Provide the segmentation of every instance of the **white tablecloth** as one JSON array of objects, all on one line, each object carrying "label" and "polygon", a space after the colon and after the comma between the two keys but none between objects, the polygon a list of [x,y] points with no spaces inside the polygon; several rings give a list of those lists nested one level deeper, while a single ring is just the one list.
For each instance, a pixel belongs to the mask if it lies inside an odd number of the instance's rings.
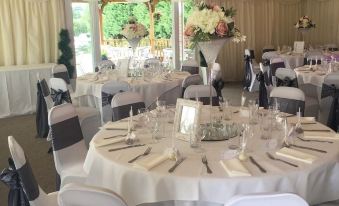
[{"label": "white tablecloth", "polygon": [[9,116],[26,114],[35,112],[36,108],[37,91],[36,87],[37,79],[37,74],[39,74],[41,79],[44,78],[48,81],[51,76],[52,71],[51,70],[55,64],[39,64],[37,65],[6,66],[0,68],[0,118],[8,117]]},{"label": "white tablecloth", "polygon": [[[126,133],[126,131],[117,131],[101,130],[94,136],[83,167],[88,174],[88,183],[112,189],[123,197],[129,205],[170,200],[206,201],[223,204],[234,195],[263,192],[289,192],[298,194],[312,204],[339,199],[339,188],[337,184],[339,180],[339,153],[338,149],[339,140],[332,144],[324,143],[296,142],[300,145],[309,146],[329,151],[325,154],[304,150],[303,151],[318,156],[318,160],[312,164],[307,164],[295,161],[288,160],[299,165],[298,169],[285,164],[268,159],[263,149],[257,149],[250,153],[268,172],[263,174],[249,161],[243,162],[250,172],[253,177],[229,177],[219,163],[224,153],[230,144],[238,144],[238,137],[227,141],[203,142],[203,147],[213,174],[207,174],[205,166],[201,162],[201,154],[195,152],[189,147],[189,143],[176,139],[176,146],[187,159],[172,173],[168,173],[168,169],[173,165],[173,161],[167,160],[149,171],[145,171],[133,167],[127,161],[143,152],[147,147],[139,147],[112,152],[108,152],[108,149],[124,146],[124,142],[96,148],[93,141],[98,141],[107,136]],[[170,147],[171,141],[170,137],[160,140],[158,144],[153,144],[148,131],[144,129],[135,131],[141,142],[153,147],[151,154],[161,154],[165,148]],[[264,148],[267,142],[256,136],[253,142]],[[232,117],[238,120],[241,112]],[[209,111],[204,107],[205,114]],[[171,130],[171,124],[167,126]],[[319,124],[318,126],[325,127]]]},{"label": "white tablecloth", "polygon": [[269,60],[273,58],[278,58],[278,57],[283,59],[286,67],[287,68],[293,69],[304,65],[304,54],[291,53],[289,54],[286,53],[282,54],[277,53],[279,52],[274,51],[272,52],[267,52],[263,54],[262,59],[267,59]]}]

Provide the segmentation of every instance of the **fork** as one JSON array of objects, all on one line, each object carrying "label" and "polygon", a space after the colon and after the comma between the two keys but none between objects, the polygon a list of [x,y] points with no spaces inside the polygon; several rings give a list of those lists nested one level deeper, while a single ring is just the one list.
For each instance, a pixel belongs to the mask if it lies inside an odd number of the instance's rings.
[{"label": "fork", "polygon": [[266,154],[270,159],[278,161],[283,162],[289,165],[296,167],[297,167],[299,166],[294,164],[281,159],[279,159],[275,157],[271,154],[268,152],[266,152]]},{"label": "fork", "polygon": [[206,166],[207,172],[207,173],[211,174],[212,172],[212,171],[208,165],[208,163],[206,155],[203,155],[202,158],[202,163]]},{"label": "fork", "polygon": [[298,136],[297,137],[298,139],[305,142],[319,142],[328,143],[332,144],[333,142],[332,141],[320,140],[312,140],[304,139]]},{"label": "fork", "polygon": [[128,163],[131,163],[135,161],[142,156],[144,156],[148,155],[151,151],[152,147],[148,147],[144,152],[144,153],[139,155],[128,161]]}]

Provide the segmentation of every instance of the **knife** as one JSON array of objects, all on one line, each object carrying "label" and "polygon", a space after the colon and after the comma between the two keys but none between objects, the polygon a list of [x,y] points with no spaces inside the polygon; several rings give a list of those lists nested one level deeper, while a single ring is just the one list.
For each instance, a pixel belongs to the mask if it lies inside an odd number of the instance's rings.
[{"label": "knife", "polygon": [[186,158],[187,157],[183,157],[177,161],[176,162],[168,171],[170,173],[174,172],[174,171]]},{"label": "knife", "polygon": [[255,165],[257,166],[259,170],[263,173],[264,173],[268,172],[260,165],[256,162],[252,156],[249,156],[250,161]]},{"label": "knife", "polygon": [[145,144],[135,144],[137,145],[132,145],[116,148],[110,149],[108,150],[109,152],[121,150],[135,147],[145,146]]},{"label": "knife", "polygon": [[[102,128],[105,130],[122,130],[126,131],[129,129],[125,128],[127,129],[123,128]],[[135,129],[131,129],[131,131],[137,131]]]},{"label": "knife", "polygon": [[299,148],[304,149],[306,149],[319,152],[322,153],[327,153],[327,151],[322,150],[314,148],[302,146],[293,144],[294,145],[291,144],[290,146]]},{"label": "knife", "polygon": [[122,137],[128,135],[126,134],[122,134],[120,135],[116,135],[102,138],[105,139],[109,139],[117,137]]},{"label": "knife", "polygon": [[331,130],[327,129],[303,129],[304,131],[315,132],[331,132]]}]

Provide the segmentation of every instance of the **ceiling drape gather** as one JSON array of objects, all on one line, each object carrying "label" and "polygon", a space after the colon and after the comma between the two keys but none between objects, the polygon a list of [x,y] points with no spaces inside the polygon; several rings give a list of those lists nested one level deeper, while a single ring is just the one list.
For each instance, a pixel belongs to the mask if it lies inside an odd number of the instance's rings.
[{"label": "ceiling drape gather", "polygon": [[64,2],[63,0],[0,0],[0,5],[0,66],[33,64],[46,63],[53,63],[57,61],[59,52],[58,49],[58,42],[60,29],[65,27]]}]

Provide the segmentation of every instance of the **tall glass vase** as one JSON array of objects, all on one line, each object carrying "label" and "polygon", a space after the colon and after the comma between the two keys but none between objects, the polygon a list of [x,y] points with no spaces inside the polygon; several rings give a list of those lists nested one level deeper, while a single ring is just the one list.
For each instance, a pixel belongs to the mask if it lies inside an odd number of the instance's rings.
[{"label": "tall glass vase", "polygon": [[305,43],[305,49],[307,45],[306,45],[305,38],[306,34],[310,31],[310,28],[299,28],[298,30],[300,33],[302,37],[302,41],[304,41]]},{"label": "tall glass vase", "polygon": [[208,41],[206,41],[198,42],[198,46],[200,49],[206,61],[208,66],[207,69],[207,81],[209,85],[210,89],[210,97],[209,95],[210,101],[210,106],[212,106],[212,86],[211,71],[218,55],[221,49],[224,45],[228,39],[229,38],[221,38],[219,39],[215,39]]},{"label": "tall glass vase", "polygon": [[136,48],[137,48],[139,43],[142,38],[140,37],[137,38],[127,39],[128,42],[131,47],[133,52],[131,57],[129,59],[128,68],[131,68],[131,63],[132,65],[135,60],[135,56]]}]

